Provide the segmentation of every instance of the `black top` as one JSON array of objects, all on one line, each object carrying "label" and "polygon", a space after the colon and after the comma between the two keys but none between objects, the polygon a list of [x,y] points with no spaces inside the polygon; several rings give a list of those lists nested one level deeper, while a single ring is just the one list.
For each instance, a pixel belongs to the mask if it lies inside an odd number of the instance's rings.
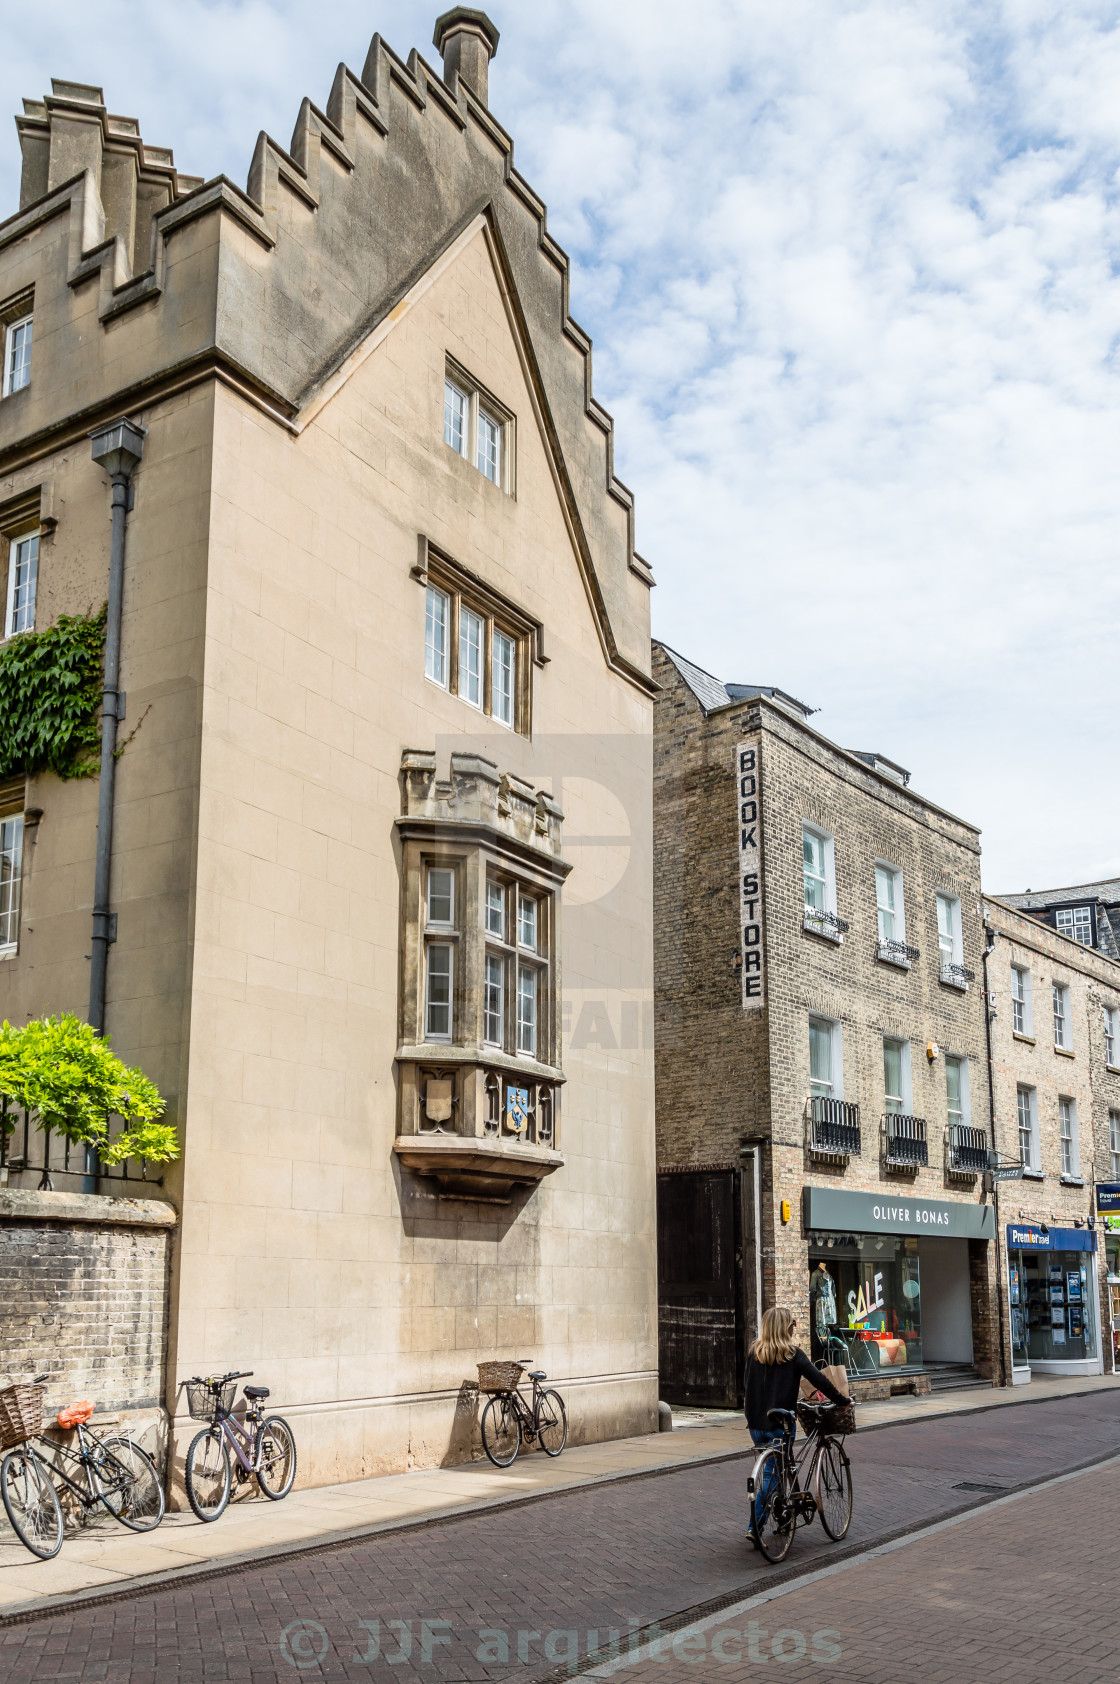
[{"label": "black top", "polygon": [[768,1411],[772,1409],[794,1410],[798,1399],[800,1378],[804,1377],[834,1403],[843,1405],[849,1401],[811,1362],[802,1350],[797,1349],[787,1362],[764,1365],[752,1355],[748,1356],[744,1377],[745,1411],[748,1427],[758,1431],[773,1431],[775,1426],[768,1421]]}]

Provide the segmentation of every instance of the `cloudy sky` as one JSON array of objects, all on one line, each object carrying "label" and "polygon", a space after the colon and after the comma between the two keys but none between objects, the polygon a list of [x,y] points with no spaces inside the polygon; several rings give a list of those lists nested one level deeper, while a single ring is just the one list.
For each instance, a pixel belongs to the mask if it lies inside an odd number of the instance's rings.
[{"label": "cloudy sky", "polygon": [[[550,204],[550,228],[573,257],[573,313],[594,336],[596,393],[616,417],[618,471],[637,493],[639,547],[655,567],[654,632],[725,679],[779,684],[821,710],[817,725],[844,745],[881,751],[912,768],[916,789],[983,827],[986,883],[993,892],[1120,875],[1120,769],[1117,668],[1120,523],[1120,0],[720,0],[493,0],[502,41],[491,75],[491,107],[515,136],[519,166]],[[339,59],[360,70],[371,32],[428,57],[436,5],[400,0],[336,0],[315,9],[295,0],[48,0],[23,8],[7,0],[0,77],[7,112],[60,76],[103,83],[110,109],[138,117],[149,143],[172,146],[181,169],[244,180],[259,128],[287,142],[303,93],[324,104]],[[12,128],[0,147],[0,205],[18,204],[18,149]]]}]

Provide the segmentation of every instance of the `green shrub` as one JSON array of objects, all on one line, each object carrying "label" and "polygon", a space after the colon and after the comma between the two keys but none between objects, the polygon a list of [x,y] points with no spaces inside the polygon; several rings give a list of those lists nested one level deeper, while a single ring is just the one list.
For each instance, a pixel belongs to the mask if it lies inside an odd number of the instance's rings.
[{"label": "green shrub", "polygon": [[65,779],[94,775],[98,769],[106,613],[105,609],[91,616],[60,617],[56,624],[41,632],[19,632],[0,646],[0,777],[50,771]]}]

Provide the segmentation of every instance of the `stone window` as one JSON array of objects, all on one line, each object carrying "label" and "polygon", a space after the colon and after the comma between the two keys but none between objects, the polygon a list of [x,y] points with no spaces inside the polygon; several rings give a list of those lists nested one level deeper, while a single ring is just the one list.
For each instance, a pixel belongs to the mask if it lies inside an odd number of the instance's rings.
[{"label": "stone window", "polygon": [[1080,1179],[1080,1167],[1078,1125],[1076,1103],[1071,1097],[1059,1097],[1059,1133],[1061,1148],[1061,1173],[1064,1178],[1073,1179]]},{"label": "stone window", "polygon": [[1011,971],[1012,1026],[1014,1032],[1029,1037],[1033,1034],[1033,1022],[1031,980],[1029,968],[1012,964]]},{"label": "stone window", "polygon": [[29,385],[33,331],[33,317],[31,311],[33,293],[26,292],[0,306],[0,350],[3,360],[0,372],[0,395],[7,397]]},{"label": "stone window", "polygon": [[1103,1011],[1104,1025],[1104,1040],[1106,1064],[1111,1067],[1116,1067],[1120,1058],[1120,1012],[1114,1007],[1105,1007]]},{"label": "stone window", "polygon": [[1058,932],[1086,946],[1093,946],[1091,909],[1087,906],[1057,908],[1055,919]]},{"label": "stone window", "polygon": [[1067,985],[1053,982],[1052,987],[1054,1037],[1054,1048],[1065,1051],[1072,1051],[1072,1027],[1070,1009],[1069,989]]},{"label": "stone window", "polygon": [[18,945],[24,823],[23,814],[9,812],[0,818],[0,956],[10,956],[16,952]]},{"label": "stone window", "polygon": [[560,858],[560,813],[550,798],[476,754],[452,754],[448,780],[436,778],[434,753],[409,750],[403,760],[404,812],[396,823],[402,846],[402,978],[397,1059],[400,1076],[397,1153],[402,1163],[456,1196],[507,1199],[514,1185],[534,1182],[558,1166],[559,1096],[564,1080],[560,1064],[559,916],[562,886],[569,868]]},{"label": "stone window", "polygon": [[20,632],[32,630],[34,626],[39,552],[39,532],[33,531],[10,539],[3,630],[4,638]]},{"label": "stone window", "polygon": [[535,666],[544,665],[541,625],[422,537],[422,558],[412,574],[425,586],[424,672],[428,680],[491,719],[523,735],[530,734],[532,711],[532,674]]},{"label": "stone window", "polygon": [[512,413],[463,369],[449,360],[444,388],[443,433],[445,444],[459,456],[472,463],[487,480],[506,493],[513,493],[513,439],[514,425]]}]

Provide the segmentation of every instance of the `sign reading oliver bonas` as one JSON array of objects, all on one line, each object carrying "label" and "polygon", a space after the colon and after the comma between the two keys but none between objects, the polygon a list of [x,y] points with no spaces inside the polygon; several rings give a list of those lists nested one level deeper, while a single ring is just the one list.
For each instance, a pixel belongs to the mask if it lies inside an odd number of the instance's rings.
[{"label": "sign reading oliver bonas", "polygon": [[944,1237],[994,1238],[996,1233],[994,1207],[965,1201],[944,1201],[898,1195],[883,1195],[841,1191],[828,1188],[805,1187],[804,1192],[804,1219],[806,1228],[851,1233],[875,1232],[903,1235],[940,1235]]},{"label": "sign reading oliver bonas", "polygon": [[765,1000],[762,881],[760,838],[760,748],[757,742],[739,744],[736,751],[740,923],[742,950],[742,1006],[749,1010],[761,1009]]}]

